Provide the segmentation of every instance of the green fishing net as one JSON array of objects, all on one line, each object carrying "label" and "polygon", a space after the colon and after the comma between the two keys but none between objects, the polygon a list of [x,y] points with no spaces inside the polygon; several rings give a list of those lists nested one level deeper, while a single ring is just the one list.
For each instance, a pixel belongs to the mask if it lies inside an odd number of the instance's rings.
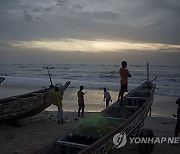
[{"label": "green fishing net", "polygon": [[109,129],[108,125],[109,123],[106,117],[105,117],[99,113],[100,114],[96,113],[98,114],[94,114],[88,117],[84,118],[79,121],[77,129],[77,133],[80,134],[88,136],[101,137],[108,133]]}]

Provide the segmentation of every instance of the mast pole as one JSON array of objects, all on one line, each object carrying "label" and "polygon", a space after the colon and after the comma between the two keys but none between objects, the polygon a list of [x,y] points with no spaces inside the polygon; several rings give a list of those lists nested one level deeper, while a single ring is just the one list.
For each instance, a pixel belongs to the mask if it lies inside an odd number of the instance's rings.
[{"label": "mast pole", "polygon": [[51,76],[49,69],[53,69],[55,67],[50,67],[46,66],[42,68],[48,69],[47,70],[50,82],[50,87],[53,87],[53,84]]},{"label": "mast pole", "polygon": [[147,61],[147,81],[149,81],[149,63]]},{"label": "mast pole", "polygon": [[51,74],[49,72],[49,68],[47,67],[49,78],[50,79],[51,87],[53,86],[52,79],[51,78]]}]

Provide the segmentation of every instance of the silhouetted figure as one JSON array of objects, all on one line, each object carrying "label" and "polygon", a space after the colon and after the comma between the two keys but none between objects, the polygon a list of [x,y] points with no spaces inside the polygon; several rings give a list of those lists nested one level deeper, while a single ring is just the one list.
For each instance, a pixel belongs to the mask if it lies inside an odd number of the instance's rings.
[{"label": "silhouetted figure", "polygon": [[80,90],[77,92],[78,102],[78,107],[79,105],[78,112],[78,117],[80,117],[80,112],[82,109],[82,118],[84,115],[84,110],[85,106],[84,101],[84,95],[85,93],[83,91],[84,87],[82,86],[80,86]]},{"label": "silhouetted figure", "polygon": [[110,100],[112,103],[112,101],[109,91],[108,92],[106,88],[104,88],[104,97],[103,101],[106,101],[106,109],[109,105]]},{"label": "silhouetted figure", "polygon": [[177,106],[178,104],[177,115],[173,114],[174,117],[177,117],[177,121],[175,129],[175,137],[178,137],[178,133],[180,133],[180,97],[176,102]]},{"label": "silhouetted figure", "polygon": [[126,61],[122,61],[122,66],[119,70],[119,72],[121,80],[120,81],[121,85],[121,89],[120,89],[117,101],[119,102],[120,100],[120,105],[122,106],[124,92],[127,92],[128,90],[128,77],[131,77],[131,75],[128,70],[127,68],[126,70],[127,64],[127,62]]}]

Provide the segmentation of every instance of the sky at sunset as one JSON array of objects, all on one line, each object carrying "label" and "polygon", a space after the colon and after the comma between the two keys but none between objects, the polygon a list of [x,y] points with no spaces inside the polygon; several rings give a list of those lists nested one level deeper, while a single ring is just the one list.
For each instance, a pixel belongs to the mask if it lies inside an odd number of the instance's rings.
[{"label": "sky at sunset", "polygon": [[94,0],[0,0],[0,63],[86,63],[109,64],[119,64],[122,60],[126,60],[131,64],[145,64],[147,61],[153,64],[176,65],[180,65],[179,58],[180,60],[180,4],[179,0]]}]

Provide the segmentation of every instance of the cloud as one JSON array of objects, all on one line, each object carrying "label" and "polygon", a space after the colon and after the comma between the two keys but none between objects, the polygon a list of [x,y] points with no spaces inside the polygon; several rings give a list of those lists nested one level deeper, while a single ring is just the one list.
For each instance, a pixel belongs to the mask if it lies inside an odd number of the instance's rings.
[{"label": "cloud", "polygon": [[15,48],[28,49],[36,49],[50,51],[70,51],[93,52],[119,52],[123,52],[133,50],[145,51],[143,50],[150,51],[159,51],[161,50],[166,51],[164,50],[170,51],[168,50],[175,51],[179,51],[180,49],[180,45],[162,44],[155,43],[135,42],[124,42],[120,41],[102,40],[85,40],[70,39],[66,39],[62,40],[54,41],[47,40],[37,41],[33,41],[13,42],[10,45]]},{"label": "cloud", "polygon": [[65,0],[57,0],[57,4],[56,5],[61,7],[62,6],[67,3],[66,2]]},{"label": "cloud", "polygon": [[23,19],[27,22],[32,22],[33,21],[33,17],[26,11],[23,11]]},{"label": "cloud", "polygon": [[9,62],[7,61],[30,63],[48,63],[52,62],[57,63],[118,63],[125,58],[132,63],[143,63],[149,61],[155,64],[162,63],[179,64],[180,48],[179,49],[180,31],[180,22],[179,18],[180,14],[180,5],[179,0],[153,0],[149,1],[141,0],[136,0],[136,2],[132,2],[132,0],[37,0],[6,0],[0,2],[0,51],[1,57],[0,61]]},{"label": "cloud", "polygon": [[151,51],[143,52],[138,51],[116,52],[105,52],[101,53],[85,52],[77,52],[79,51],[74,52],[68,51],[70,52],[59,52],[40,50],[39,49],[35,50],[21,49],[21,50],[14,48],[14,50],[3,52],[2,51],[1,56],[4,58],[0,60],[0,63],[22,63],[37,64],[35,63],[42,64],[94,64],[116,64],[120,65],[121,61],[125,59],[126,60],[128,61],[128,64],[134,64],[143,65],[147,63],[147,61],[152,65],[176,65],[180,66],[179,58],[180,54],[179,52],[157,52]]},{"label": "cloud", "polygon": [[1,40],[28,41],[51,40],[57,40],[70,38],[71,39],[76,39],[95,40],[100,39],[115,40],[122,41],[120,40],[137,41],[151,43],[174,44],[179,44],[180,36],[180,23],[179,19],[180,13],[180,5],[178,0],[154,0],[150,1],[138,0],[134,3],[130,0],[90,0],[47,0],[30,0],[32,1],[24,0],[7,0],[5,1],[0,1],[0,26]]}]

